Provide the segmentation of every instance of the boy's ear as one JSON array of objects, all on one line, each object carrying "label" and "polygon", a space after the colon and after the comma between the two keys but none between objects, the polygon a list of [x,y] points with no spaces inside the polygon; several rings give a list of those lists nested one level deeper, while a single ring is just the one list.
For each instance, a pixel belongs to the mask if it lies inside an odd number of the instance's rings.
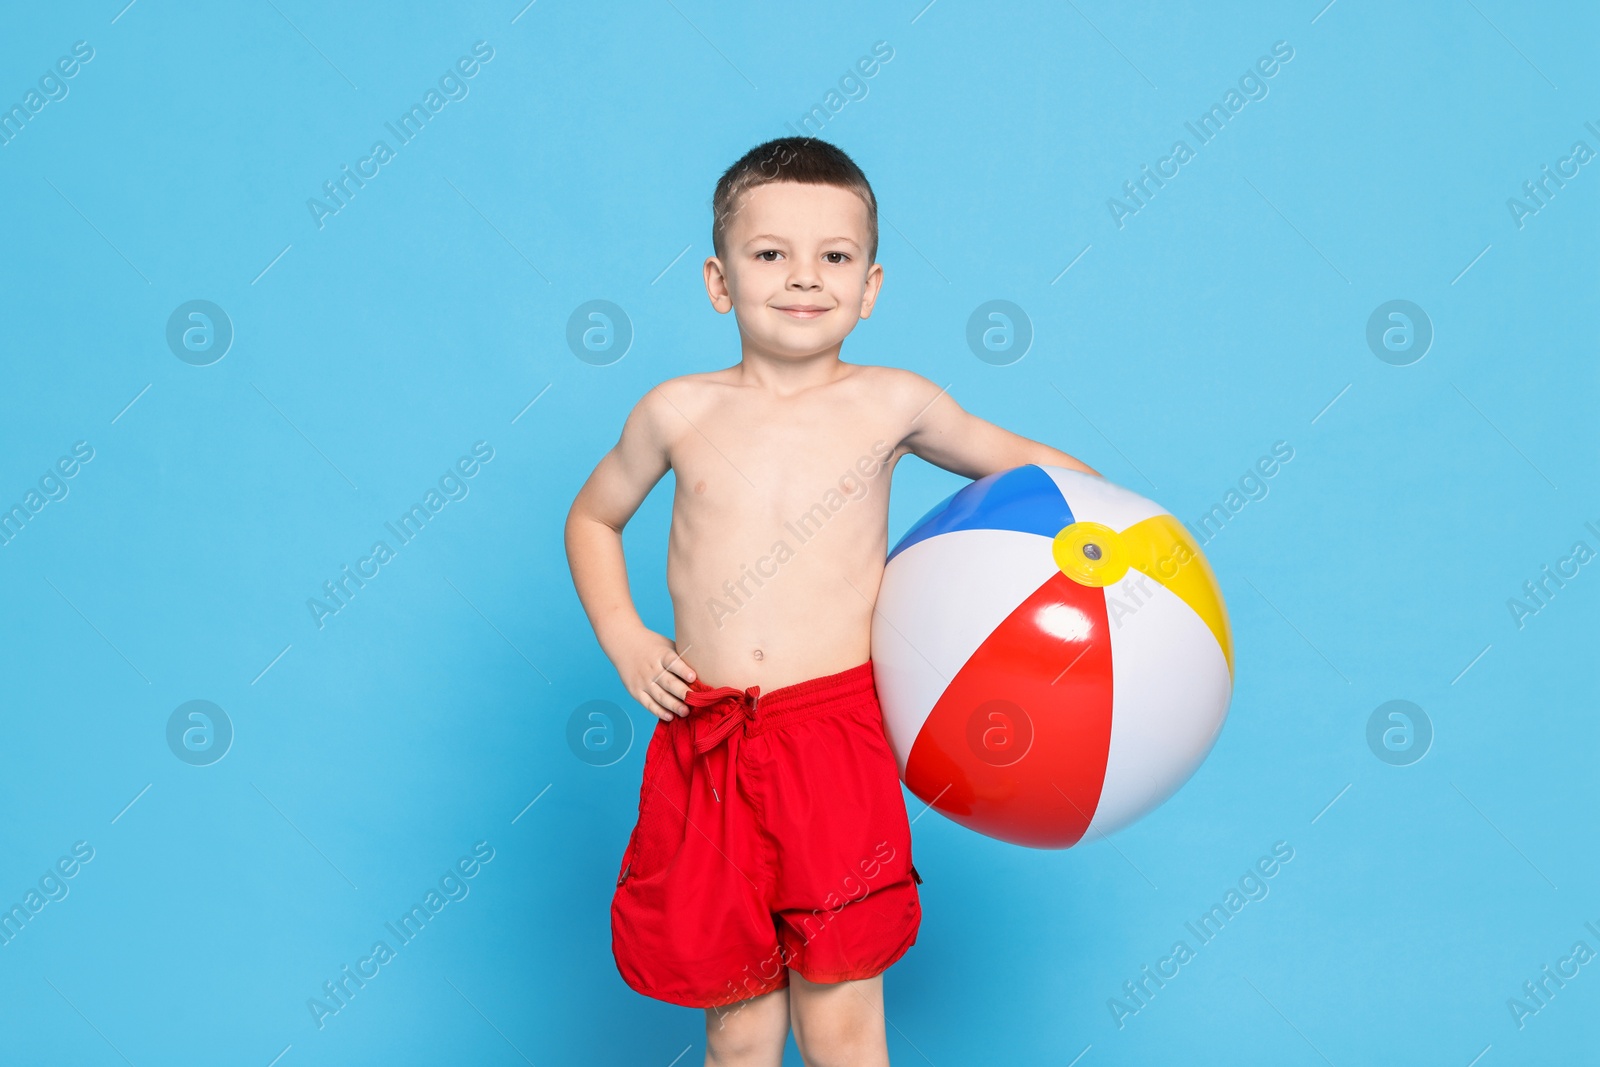
[{"label": "boy's ear", "polygon": [[719,258],[713,255],[706,259],[703,266],[704,280],[709,298],[715,310],[726,315],[732,308],[732,301],[723,267]]},{"label": "boy's ear", "polygon": [[864,320],[869,318],[881,288],[883,277],[883,269],[881,263],[874,263],[869,269],[865,282],[865,289],[860,318]]}]

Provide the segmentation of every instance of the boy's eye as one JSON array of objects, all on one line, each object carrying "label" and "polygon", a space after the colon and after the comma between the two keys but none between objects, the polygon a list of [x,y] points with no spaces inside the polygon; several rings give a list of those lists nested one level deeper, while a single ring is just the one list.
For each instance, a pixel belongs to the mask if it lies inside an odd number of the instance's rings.
[{"label": "boy's eye", "polygon": [[848,254],[841,252],[830,252],[825,254],[825,258],[835,256],[841,257],[835,261],[831,259],[828,261],[836,264],[846,262],[849,258]]},{"label": "boy's eye", "polygon": [[770,256],[776,257],[781,254],[777,250],[768,249],[757,253],[756,258],[765,262],[772,262],[776,260],[764,258]]}]

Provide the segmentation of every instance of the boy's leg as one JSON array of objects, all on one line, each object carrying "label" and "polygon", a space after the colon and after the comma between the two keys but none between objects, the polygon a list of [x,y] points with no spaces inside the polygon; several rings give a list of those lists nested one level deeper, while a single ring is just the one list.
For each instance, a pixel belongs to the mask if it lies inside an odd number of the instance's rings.
[{"label": "boy's leg", "polygon": [[788,989],[779,989],[722,1007],[705,1009],[707,1040],[706,1067],[781,1067],[790,1023]]},{"label": "boy's leg", "polygon": [[882,1006],[882,975],[827,984],[811,982],[791,968],[789,985],[792,1022],[797,1046],[807,1067],[888,1067],[885,1022]]}]

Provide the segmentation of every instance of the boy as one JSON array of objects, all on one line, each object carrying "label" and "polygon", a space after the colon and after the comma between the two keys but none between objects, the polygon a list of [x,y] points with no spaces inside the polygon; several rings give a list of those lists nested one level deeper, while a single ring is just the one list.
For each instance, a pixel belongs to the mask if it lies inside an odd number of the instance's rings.
[{"label": "boy", "polygon": [[[1033,462],[1097,473],[1073,457],[969,415],[932,382],[910,371],[840,361],[841,343],[857,321],[870,316],[882,284],[875,196],[859,168],[837,147],[811,138],[781,138],[754,148],[724,173],[714,193],[713,254],[703,263],[706,291],[718,313],[735,312],[743,358],[731,368],[670,379],[645,394],[573,502],[564,533],[574,583],[597,638],[631,695],[659,719],[646,752],[637,822],[624,853],[612,906],[613,952],[623,980],[646,996],[707,1010],[707,1065],[780,1065],[790,1023],[807,1065],[887,1065],[881,974],[914,943],[921,916],[907,815],[871,676],[870,622],[886,556],[889,474],[907,452],[970,479]],[[666,579],[674,608],[675,640],[646,629],[629,596],[620,531],[669,468],[676,474]]]}]

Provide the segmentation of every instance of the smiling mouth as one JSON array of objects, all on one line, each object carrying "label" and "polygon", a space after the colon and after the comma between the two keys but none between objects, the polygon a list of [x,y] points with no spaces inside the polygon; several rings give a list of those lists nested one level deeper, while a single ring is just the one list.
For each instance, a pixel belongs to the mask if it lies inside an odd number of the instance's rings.
[{"label": "smiling mouth", "polygon": [[812,319],[824,314],[830,309],[812,305],[793,305],[789,306],[778,306],[774,309],[798,319]]}]

